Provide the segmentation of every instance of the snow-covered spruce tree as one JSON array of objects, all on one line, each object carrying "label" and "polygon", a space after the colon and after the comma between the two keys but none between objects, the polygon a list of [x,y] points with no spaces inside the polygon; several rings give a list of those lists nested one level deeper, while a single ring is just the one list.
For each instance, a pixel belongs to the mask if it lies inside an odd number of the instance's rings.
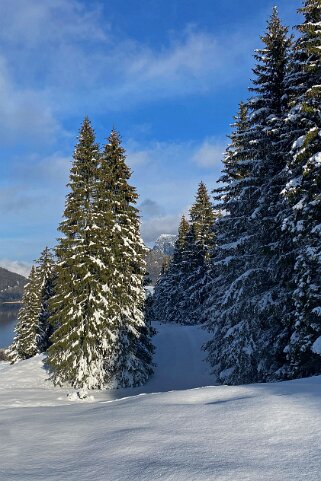
[{"label": "snow-covered spruce tree", "polygon": [[288,110],[289,94],[287,79],[292,42],[288,35],[288,29],[281,24],[275,7],[266,33],[262,38],[265,47],[256,54],[257,65],[254,70],[255,76],[251,90],[255,94],[250,101],[251,125],[251,143],[255,161],[252,165],[251,173],[256,190],[256,205],[252,215],[251,229],[250,260],[247,269],[252,269],[248,285],[250,297],[247,303],[246,310],[249,322],[254,321],[251,329],[255,332],[253,357],[257,365],[257,377],[259,381],[286,378],[286,360],[284,349],[288,339],[290,319],[294,309],[292,294],[293,290],[293,276],[294,256],[292,236],[281,228],[289,210],[282,193],[286,184],[286,167],[290,142],[285,129],[285,120]]},{"label": "snow-covered spruce tree", "polygon": [[281,192],[285,185],[286,141],[283,128],[287,105],[286,75],[290,44],[286,28],[281,25],[275,8],[266,33],[262,38],[264,48],[256,52],[257,65],[254,70],[255,78],[251,89],[255,94],[246,106],[242,105],[230,148],[225,159],[225,171],[222,181],[226,183],[225,187],[218,190],[217,195],[226,214],[217,224],[218,255],[214,261],[215,280],[212,287],[213,305],[209,305],[209,328],[215,332],[214,340],[207,345],[210,361],[222,381],[233,384],[266,380],[282,375],[285,358],[283,350],[286,343],[288,326],[286,319],[292,307],[291,287],[292,259],[291,241],[282,230],[282,222],[286,209]]},{"label": "snow-covered spruce tree", "polygon": [[183,254],[186,248],[187,240],[187,235],[189,231],[189,224],[184,215],[183,215],[181,219],[178,231],[178,236],[175,245],[173,256],[165,273],[160,278],[156,284],[154,294],[153,313],[154,319],[163,322],[180,322],[184,321],[180,318],[181,312],[179,307],[182,300],[181,281],[182,283],[182,266]]},{"label": "snow-covered spruce tree", "polygon": [[[52,314],[50,321],[56,329],[51,339],[52,344],[48,350],[47,361],[51,371],[53,383],[60,385],[66,383],[77,388],[101,388],[106,385],[106,358],[111,359],[112,340],[115,336],[114,326],[110,327],[109,302],[110,296],[108,283],[110,271],[105,263],[107,256],[103,248],[100,229],[101,217],[98,218],[94,203],[97,195],[98,171],[100,156],[98,146],[95,141],[95,134],[87,117],[81,127],[78,143],[75,148],[73,165],[71,169],[69,185],[70,191],[66,200],[64,218],[59,227],[63,235],[59,240],[56,250],[57,260],[57,276],[55,284],[55,294],[50,304]],[[105,228],[108,237],[110,229]]]},{"label": "snow-covered spruce tree", "polygon": [[54,294],[55,274],[55,270],[56,266],[54,256],[51,250],[46,246],[37,262],[37,274],[39,281],[41,292],[41,305],[39,317],[38,332],[38,346],[39,352],[46,352],[50,345],[50,338],[54,330],[54,326],[51,325],[49,320],[51,316],[49,303]]},{"label": "snow-covered spruce tree", "polygon": [[36,267],[33,265],[28,279],[28,282],[25,287],[22,302],[22,306],[18,314],[18,321],[15,330],[15,335],[13,343],[8,350],[8,354],[9,358],[12,363],[32,357],[39,353],[39,319],[41,308],[41,296],[40,298],[41,287],[37,273]]},{"label": "snow-covered spruce tree", "polygon": [[[116,131],[112,130],[102,156],[102,171],[107,172],[103,179],[103,187],[106,180],[105,187],[110,196],[114,224],[110,233],[111,249],[110,255],[113,261],[111,292],[113,305],[114,318],[116,326],[116,337],[114,345],[113,367],[114,371],[114,382],[117,387],[139,386],[145,383],[153,371],[152,362],[153,346],[151,342],[152,329],[144,317],[144,309],[145,295],[144,290],[145,256],[146,250],[140,235],[140,223],[137,209],[135,206],[138,196],[135,188],[128,183],[132,173],[126,163],[125,151],[121,145],[120,137]],[[106,360],[107,371],[110,369]]]},{"label": "snow-covered spruce tree", "polygon": [[248,115],[248,106],[241,102],[239,111],[232,126],[234,130],[231,135],[231,143],[227,149],[224,161],[223,175],[218,181],[223,185],[214,191],[214,197],[217,203],[216,208],[222,210],[222,215],[215,224],[216,246],[212,264],[212,279],[203,315],[208,329],[213,334],[213,338],[205,346],[208,361],[213,368],[213,372],[221,382],[237,382],[238,378],[231,377],[235,372],[238,377],[242,372],[244,382],[249,381],[253,378],[253,371],[249,369],[247,352],[252,343],[251,332],[246,322],[242,322],[240,312],[244,304],[242,283],[247,261],[246,245],[249,241],[248,234],[251,217],[251,200],[253,191],[250,172],[252,163],[250,153],[248,140],[250,127]]},{"label": "snow-covered spruce tree", "polygon": [[190,222],[194,227],[196,242],[204,251],[204,257],[207,261],[210,257],[210,253],[212,252],[214,240],[213,225],[216,217],[211,200],[204,182],[200,182],[194,203],[190,210]]},{"label": "snow-covered spruce tree", "polygon": [[292,320],[292,335],[287,350],[290,364],[288,377],[298,377],[321,373],[321,85],[321,0],[307,0],[300,11],[304,16],[304,22],[298,26],[299,37],[295,45],[292,69],[289,76],[289,84],[292,95],[292,106],[287,120],[288,134],[293,141],[289,165],[289,180],[285,193],[292,207],[291,212],[285,223],[285,227],[293,237],[297,256],[294,275],[295,283],[294,297],[296,313]]},{"label": "snow-covered spruce tree", "polygon": [[32,267],[28,282],[25,288],[23,298],[23,304],[19,312],[14,341],[9,350],[9,356],[12,362],[29,358],[39,353],[45,352],[50,344],[50,339],[53,329],[49,322],[49,309],[48,304],[49,300],[53,294],[54,272],[55,265],[53,257],[49,249],[46,247],[37,261],[35,266]]},{"label": "snow-covered spruce tree", "polygon": [[211,254],[214,249],[214,225],[217,215],[215,212],[205,185],[202,181],[199,185],[195,201],[190,210],[190,228],[186,238],[186,247],[183,252],[181,269],[182,273],[180,285],[181,291],[181,300],[179,307],[181,312],[180,316],[184,324],[196,324],[202,322],[202,313],[207,293],[207,287],[209,283],[209,267]]}]

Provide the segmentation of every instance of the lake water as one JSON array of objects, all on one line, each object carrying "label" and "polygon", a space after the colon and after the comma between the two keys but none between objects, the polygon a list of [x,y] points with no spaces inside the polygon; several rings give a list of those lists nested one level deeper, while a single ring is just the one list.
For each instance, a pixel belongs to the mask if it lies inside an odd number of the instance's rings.
[{"label": "lake water", "polygon": [[14,333],[14,328],[16,324],[18,312],[21,306],[20,304],[2,304],[0,307],[0,348],[4,348],[9,346],[13,339]]}]

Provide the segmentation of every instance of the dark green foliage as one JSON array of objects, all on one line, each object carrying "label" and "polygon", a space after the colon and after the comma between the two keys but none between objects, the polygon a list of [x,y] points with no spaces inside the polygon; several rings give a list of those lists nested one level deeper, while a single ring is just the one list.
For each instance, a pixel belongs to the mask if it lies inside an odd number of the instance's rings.
[{"label": "dark green foliage", "polygon": [[293,142],[288,169],[288,184],[285,192],[291,206],[291,210],[285,222],[286,228],[294,240],[296,259],[294,276],[295,286],[294,292],[295,312],[291,327],[292,336],[287,347],[288,358],[290,365],[288,371],[289,377],[297,377],[314,374],[321,372],[321,174],[320,170],[321,160],[321,55],[321,0],[307,0],[300,11],[304,16],[304,23],[298,26],[299,37],[295,44],[292,67],[289,77],[289,85],[291,89],[291,109],[288,116],[288,134]]},{"label": "dark green foliage", "polygon": [[255,78],[251,90],[256,94],[245,104],[241,104],[228,150],[224,162],[225,167],[221,181],[225,184],[215,192],[218,205],[226,214],[217,222],[217,246],[213,262],[213,281],[206,312],[208,326],[214,333],[214,338],[206,347],[209,359],[215,372],[222,381],[233,384],[268,380],[279,376],[285,362],[284,350],[288,330],[287,317],[292,312],[291,277],[293,263],[290,238],[282,231],[282,224],[287,209],[282,194],[286,181],[285,175],[287,143],[284,133],[284,122],[287,109],[287,96],[286,76],[290,44],[286,28],[281,25],[275,8],[263,38],[264,48],[257,51],[255,57],[257,64],[254,70]]},{"label": "dark green foliage", "polygon": [[50,344],[50,338],[54,330],[54,326],[51,325],[49,320],[51,316],[49,303],[54,293],[54,286],[56,277],[55,270],[56,267],[54,257],[50,249],[46,247],[37,261],[37,274],[39,278],[41,286],[41,305],[39,317],[38,332],[39,335],[38,348],[40,352],[46,352]]},{"label": "dark green foliage", "polygon": [[55,266],[53,257],[49,249],[46,247],[37,261],[36,266],[33,266],[25,288],[22,302],[22,306],[19,312],[17,325],[15,329],[15,336],[13,344],[9,349],[9,355],[12,362],[29,358],[39,353],[45,352],[50,344],[50,339],[53,329],[49,322],[50,312],[48,302],[53,293],[54,273]]},{"label": "dark green foliage", "polygon": [[178,238],[175,245],[174,254],[168,269],[160,279],[156,286],[155,293],[154,311],[155,317],[161,321],[188,324],[196,324],[201,322],[203,305],[206,297],[206,289],[208,282],[210,255],[214,245],[214,238],[213,225],[216,218],[205,184],[201,182],[199,186],[195,201],[190,211],[190,225],[183,216],[180,226]]},{"label": "dark green foliage", "polygon": [[155,288],[153,310],[153,318],[162,322],[181,322],[179,306],[181,299],[180,283],[182,280],[181,269],[183,254],[186,244],[186,238],[189,231],[189,224],[184,215],[182,217],[178,231],[178,236],[175,245],[173,257],[168,267],[157,283]]},{"label": "dark green foliage", "polygon": [[9,355],[11,362],[27,359],[34,356],[39,352],[38,348],[39,338],[39,319],[41,308],[41,299],[39,294],[41,289],[41,285],[35,267],[33,266],[29,275],[28,282],[25,287],[23,298],[23,304],[19,312],[17,325],[15,329],[15,336],[13,344],[9,349]]},{"label": "dark green foliage", "polygon": [[139,218],[135,205],[138,193],[128,183],[131,173],[125,162],[125,153],[117,133],[113,129],[103,153],[99,152],[89,120],[85,119],[81,129],[70,177],[70,192],[67,198],[63,221],[59,227],[63,235],[56,249],[58,260],[55,294],[50,304],[53,314],[51,321],[56,327],[48,353],[48,363],[51,369],[53,381],[57,384],[67,383],[78,388],[102,388],[106,386],[124,387],[143,384],[152,372],[152,355],[153,349],[150,339],[151,331],[144,321],[144,295],[143,282],[145,270],[145,249],[139,234]]},{"label": "dark green foliage", "polygon": [[109,171],[109,182],[106,188],[110,194],[114,224],[112,231],[112,255],[114,263],[113,282],[111,289],[113,301],[116,307],[117,337],[115,364],[115,381],[118,386],[126,387],[144,384],[152,373],[152,359],[153,347],[150,340],[151,332],[144,319],[144,310],[145,296],[143,287],[145,271],[145,259],[146,249],[140,236],[140,228],[138,211],[135,206],[138,196],[135,189],[128,182],[132,174],[126,163],[125,151],[121,145],[120,138],[116,131],[112,130],[102,156],[102,168]]},{"label": "dark green foliage", "polygon": [[57,267],[57,277],[55,285],[55,294],[50,304],[52,312],[51,323],[57,328],[51,339],[52,344],[48,351],[47,361],[52,373],[52,378],[55,384],[68,383],[76,387],[101,388],[106,382],[104,364],[114,333],[107,324],[109,304],[108,270],[104,263],[105,253],[100,250],[99,224],[94,206],[97,190],[99,157],[99,150],[95,140],[95,135],[88,119],[86,117],[81,129],[78,143],[75,149],[69,184],[70,192],[67,197],[63,220],[59,227],[63,235],[59,240],[56,252],[58,260]]}]

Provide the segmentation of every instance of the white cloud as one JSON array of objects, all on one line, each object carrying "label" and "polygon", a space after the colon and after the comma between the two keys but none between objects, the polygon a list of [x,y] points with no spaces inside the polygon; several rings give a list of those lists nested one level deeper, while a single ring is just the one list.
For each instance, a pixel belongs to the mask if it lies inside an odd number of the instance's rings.
[{"label": "white cloud", "polygon": [[130,139],[126,144],[128,162],[132,167],[145,166],[156,162],[165,163],[169,162],[173,165],[184,160],[186,164],[193,163],[197,165],[201,168],[210,169],[214,167],[220,167],[226,147],[226,143],[222,139],[218,139],[214,137],[209,137],[200,142],[195,141],[175,142],[166,142],[152,141],[143,145]]},{"label": "white cloud", "polygon": [[154,242],[161,234],[177,234],[177,231],[181,215],[168,215],[166,216],[157,216],[142,222],[141,231],[145,243],[150,244]]},{"label": "white cloud", "polygon": [[31,269],[31,264],[27,262],[5,259],[0,259],[0,266],[12,272],[28,277]]},{"label": "white cloud", "polygon": [[226,148],[226,142],[221,141],[214,138],[210,138],[204,140],[202,144],[197,148],[193,156],[193,160],[201,167],[213,167],[221,164],[222,160],[224,156],[224,152]]},{"label": "white cloud", "polygon": [[98,3],[85,5],[77,0],[4,0],[1,5],[0,38],[3,44],[0,54],[10,63],[10,68],[4,77],[1,68],[0,79],[5,82],[1,108],[12,120],[8,121],[18,134],[21,129],[50,133],[57,128],[57,118],[62,115],[89,112],[97,112],[128,109],[138,104],[213,90],[228,82],[234,82],[236,76],[244,70],[244,53],[248,56],[248,38],[240,37],[235,33],[218,38],[215,34],[190,28],[165,37],[161,46],[156,48],[114,32],[106,22]]},{"label": "white cloud", "polygon": [[187,158],[190,154],[190,150],[192,147],[192,142],[169,142],[151,141],[143,144],[135,141],[133,139],[129,139],[126,143],[127,158],[128,162],[131,167],[144,166],[158,162],[163,164],[169,161],[174,165],[177,161],[181,161],[184,157]]},{"label": "white cloud", "polygon": [[58,126],[48,102],[44,95],[37,91],[32,89],[18,87],[13,80],[10,75],[6,59],[0,56],[0,89],[1,93],[0,100],[0,108],[1,112],[0,121],[0,138],[2,142],[13,140],[16,142],[20,140],[21,136],[28,137],[29,142],[35,141],[48,142],[48,139],[58,133]]},{"label": "white cloud", "polygon": [[106,33],[101,24],[101,11],[96,4],[89,7],[76,0],[2,0],[1,7],[1,17],[2,21],[7,27],[0,32],[0,37],[4,40],[26,47],[33,47],[53,42],[57,43],[77,40],[97,39],[102,40],[106,40]]}]

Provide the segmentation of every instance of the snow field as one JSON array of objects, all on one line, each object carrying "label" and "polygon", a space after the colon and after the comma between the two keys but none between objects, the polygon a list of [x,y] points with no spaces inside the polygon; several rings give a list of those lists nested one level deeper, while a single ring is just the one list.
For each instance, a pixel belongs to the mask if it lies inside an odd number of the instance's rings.
[{"label": "snow field", "polygon": [[158,366],[155,376],[144,388],[128,390],[91,393],[97,402],[71,401],[67,397],[71,390],[53,388],[47,381],[40,356],[13,366],[0,363],[0,424],[1,428],[0,479],[7,481],[36,481],[40,480],[69,481],[148,481],[161,479],[168,481],[320,481],[321,397],[321,376],[290,382],[232,387],[224,386],[200,387],[213,382],[203,362],[200,346],[207,336],[199,328],[167,325],[158,325],[156,360]]}]

